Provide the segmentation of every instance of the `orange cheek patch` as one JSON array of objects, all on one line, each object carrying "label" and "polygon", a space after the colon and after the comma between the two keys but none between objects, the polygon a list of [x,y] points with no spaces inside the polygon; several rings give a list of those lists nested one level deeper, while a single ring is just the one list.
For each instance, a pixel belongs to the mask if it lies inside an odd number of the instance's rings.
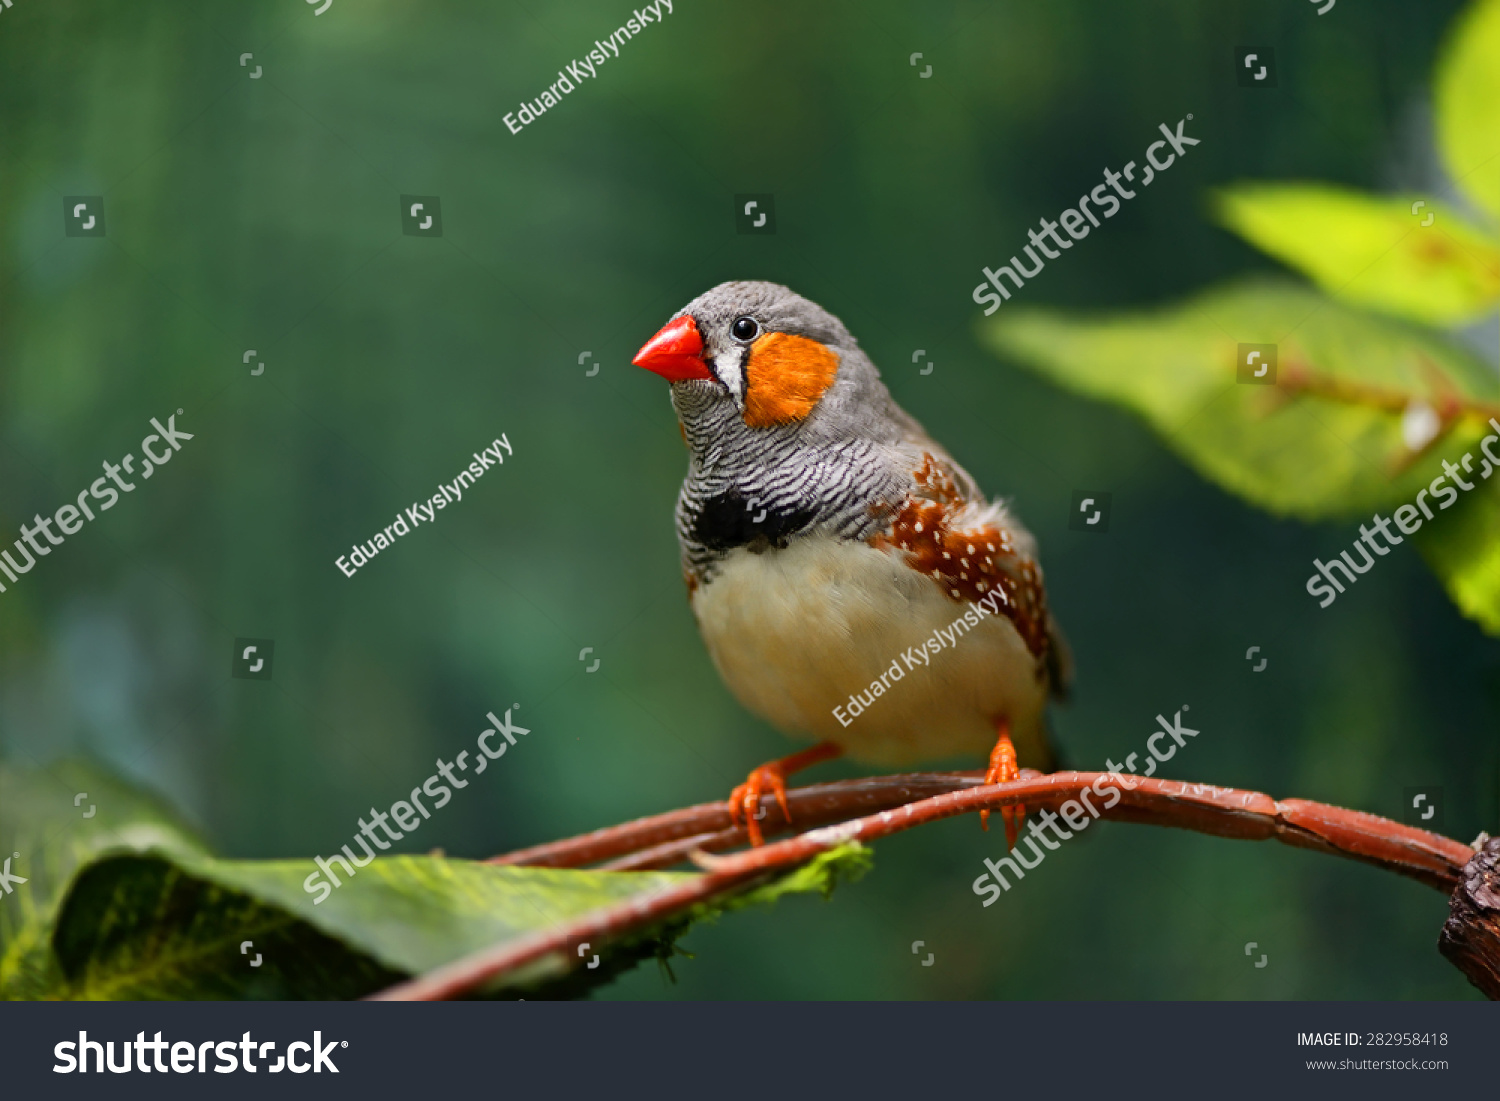
[{"label": "orange cheek patch", "polygon": [[755,341],[746,367],[747,385],[744,420],[750,427],[766,427],[802,420],[808,415],[835,378],[839,361],[836,353],[818,341],[804,337],[781,333],[769,333]]}]

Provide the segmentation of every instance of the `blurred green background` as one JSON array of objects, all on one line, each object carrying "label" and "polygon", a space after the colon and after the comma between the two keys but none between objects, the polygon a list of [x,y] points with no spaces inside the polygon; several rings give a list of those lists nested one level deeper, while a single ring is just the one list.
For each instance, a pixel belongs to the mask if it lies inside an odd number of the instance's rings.
[{"label": "blurred green background", "polygon": [[[1441,785],[1447,833],[1468,841],[1500,813],[1500,646],[1462,618],[1407,547],[1325,612],[1302,590],[1312,559],[1347,547],[1353,526],[1280,523],[1204,484],[1129,415],[1068,396],[979,350],[971,291],[981,272],[1190,111],[1201,145],[1017,296],[1027,304],[1101,309],[1172,300],[1234,273],[1274,266],[1204,220],[1204,189],[1233,179],[1324,179],[1378,190],[1435,185],[1426,95],[1432,61],[1459,3],[1296,4],[1288,2],[699,3],[683,0],[519,136],[501,121],[628,17],[627,4],[338,1],[321,17],[299,0],[109,4],[15,0],[0,29],[0,531],[57,509],[173,410],[195,438],[174,461],[0,596],[0,754],[21,765],[83,754],[167,795],[226,856],[291,857],[334,851],[372,805],[385,807],[474,740],[488,712],[518,704],[529,739],[425,825],[414,849],[478,857],[717,797],[791,743],[744,712],[721,684],[698,638],[682,586],[671,512],[686,460],[662,380],[628,365],[632,353],[685,301],[725,278],[783,281],[840,316],[883,370],[892,391],[994,494],[1010,497],[1040,540],[1052,601],[1078,658],[1076,699],[1053,716],[1068,762],[1088,769],[1142,748],[1156,718],[1187,704],[1199,737],[1162,771],[1171,776],[1332,802],[1399,817],[1405,786]],[[619,998],[1438,998],[1478,996],[1434,948],[1447,901],[1414,881],[1285,847],[1108,823],[1073,841],[987,910],[969,886],[1004,840],[965,817],[880,842],[873,874],[825,902],[796,898],[692,931],[671,983],[652,965],[603,992]],[[449,479],[502,431],[516,452],[443,513],[348,580],[333,560]],[[272,682],[230,679],[233,638],[275,639]],[[776,235],[736,235],[731,200],[745,191],[775,194]],[[64,237],[63,195],[103,195],[107,237]],[[441,196],[442,239],[401,234],[399,195]],[[1067,529],[1074,489],[1114,493],[1106,534]],[[1278,88],[1238,87],[1234,48],[1275,48]],[[1256,970],[1242,948],[1253,939],[1270,963]],[[1495,357],[1493,318],[1473,339]],[[1255,644],[1270,661],[1258,675],[1243,656]],[[859,773],[841,762],[807,779]]]}]

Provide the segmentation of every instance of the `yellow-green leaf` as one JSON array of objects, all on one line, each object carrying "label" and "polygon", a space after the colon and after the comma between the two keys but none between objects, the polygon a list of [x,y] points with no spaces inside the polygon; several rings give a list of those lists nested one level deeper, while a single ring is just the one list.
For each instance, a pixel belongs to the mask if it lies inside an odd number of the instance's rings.
[{"label": "yellow-green leaf", "polygon": [[[1220,486],[1274,513],[1311,519],[1352,516],[1406,501],[1440,472],[1442,458],[1458,458],[1481,438],[1483,417],[1466,416],[1415,462],[1402,431],[1403,411],[1413,400],[1440,406],[1443,395],[1492,404],[1500,398],[1500,383],[1493,370],[1442,336],[1352,310],[1303,287],[1255,281],[1210,291],[1185,305],[1095,320],[1041,310],[1006,312],[982,326],[988,346],[1073,390],[1122,405],[1141,414],[1189,463]],[[1242,344],[1276,344],[1278,387],[1236,381]],[[1318,383],[1301,389],[1283,384],[1300,376]]]},{"label": "yellow-green leaf", "polygon": [[1480,209],[1500,221],[1500,0],[1479,0],[1459,19],[1442,54],[1435,81],[1436,136],[1446,167],[1457,186]]},{"label": "yellow-green leaf", "polygon": [[1352,190],[1313,184],[1235,186],[1217,193],[1214,211],[1222,224],[1288,265],[1302,271],[1327,292],[1342,299],[1429,324],[1448,325],[1472,320],[1500,303],[1500,240],[1464,221],[1455,211],[1426,197],[1374,198]]}]

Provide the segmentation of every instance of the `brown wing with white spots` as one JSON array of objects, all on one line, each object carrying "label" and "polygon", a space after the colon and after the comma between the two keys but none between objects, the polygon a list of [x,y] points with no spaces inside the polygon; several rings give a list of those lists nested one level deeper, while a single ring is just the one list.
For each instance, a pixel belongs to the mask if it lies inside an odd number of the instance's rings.
[{"label": "brown wing with white spots", "polygon": [[882,510],[889,520],[888,527],[868,541],[876,548],[904,552],[911,568],[932,578],[954,602],[974,603],[1000,592],[998,611],[1010,619],[1035,659],[1038,678],[1050,679],[1053,690],[1061,695],[1071,677],[1071,664],[1065,644],[1048,609],[1041,571],[1031,552],[1031,539],[1006,523],[1002,508],[968,502],[960,489],[960,482],[973,484],[959,468],[924,451],[922,465],[914,474],[915,488],[901,507]]}]

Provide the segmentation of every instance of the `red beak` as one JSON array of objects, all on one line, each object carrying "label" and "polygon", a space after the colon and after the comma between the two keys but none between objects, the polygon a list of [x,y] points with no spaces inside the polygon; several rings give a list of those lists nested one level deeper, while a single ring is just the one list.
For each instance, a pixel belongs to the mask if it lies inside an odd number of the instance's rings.
[{"label": "red beak", "polygon": [[710,380],[714,377],[702,358],[703,344],[694,319],[689,315],[683,315],[665,326],[643,346],[632,360],[633,364],[656,373],[672,383],[694,379]]}]

